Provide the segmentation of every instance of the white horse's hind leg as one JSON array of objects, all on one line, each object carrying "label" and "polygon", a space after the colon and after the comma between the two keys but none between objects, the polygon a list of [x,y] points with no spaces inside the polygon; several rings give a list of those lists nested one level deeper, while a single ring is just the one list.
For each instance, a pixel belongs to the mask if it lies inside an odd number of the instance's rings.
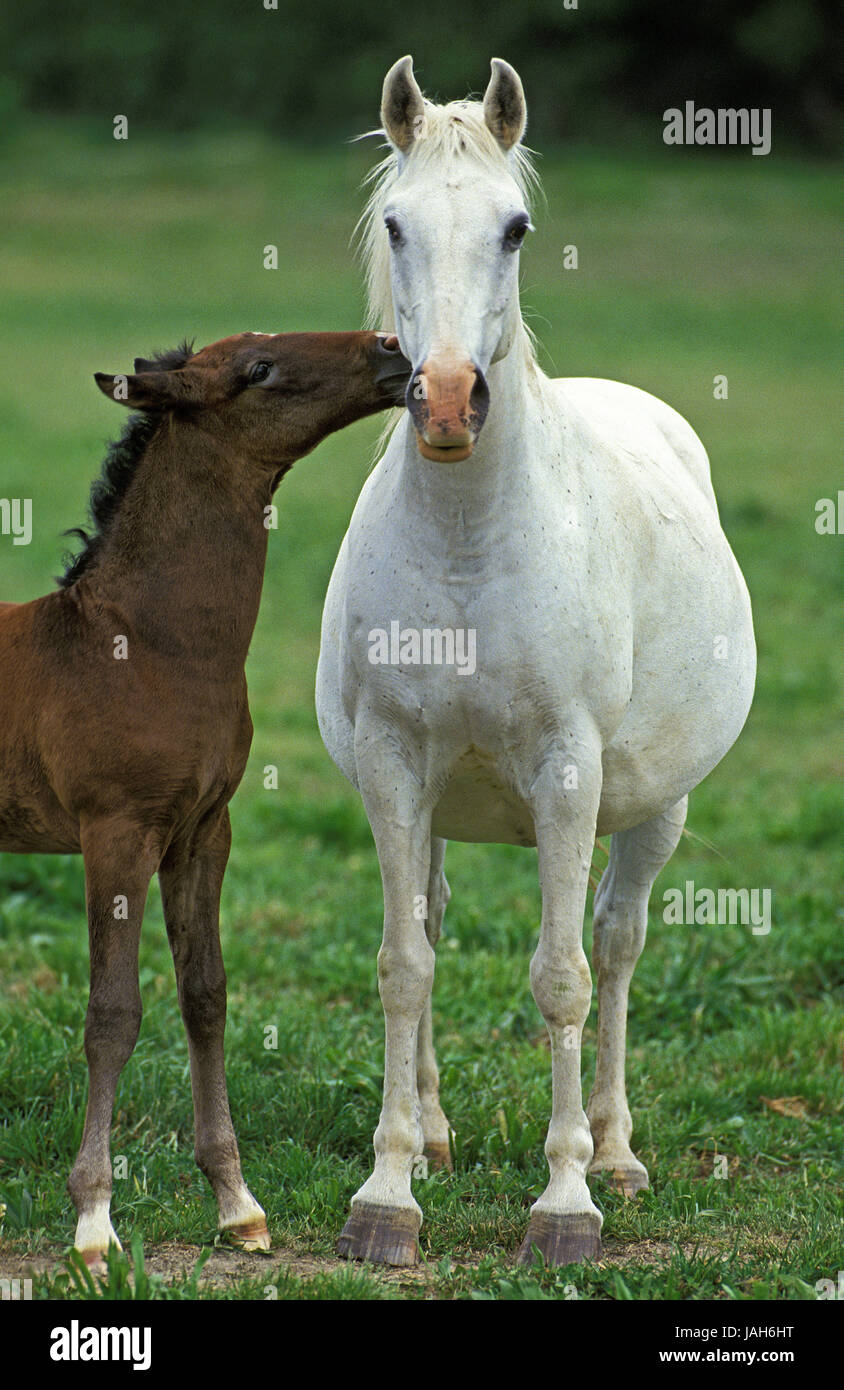
[{"label": "white horse's hind leg", "polygon": [[591,975],[582,944],[583,919],[599,795],[600,774],[579,765],[580,789],[567,789],[562,769],[548,764],[532,788],[542,901],[542,922],[538,946],[531,962],[530,976],[533,995],[548,1027],[551,1045],[553,1109],[545,1147],[550,1173],[548,1187],[532,1208],[528,1229],[518,1257],[529,1264],[537,1247],[548,1264],[558,1265],[599,1256],[602,1216],[592,1201],[585,1177],[593,1150],[588,1122],[582,1106],[581,1073],[581,1036],[591,1003]]},{"label": "white horse's hind leg", "polygon": [[612,836],[610,858],[595,895],[593,959],[598,985],[598,1039],[595,1083],[587,1107],[595,1151],[590,1173],[606,1172],[612,1185],[629,1197],[648,1186],[648,1173],[629,1147],[633,1125],[625,1093],[625,1053],[628,992],[633,970],[645,942],[649,895],[656,876],[674,852],[686,819],[687,797],[668,811],[645,823]]},{"label": "white horse's hind leg", "polygon": [[[449,1139],[450,1125],[440,1105],[439,1092],[439,1076],[433,1044],[431,995],[429,995],[420,1021],[417,1049],[417,1078],[424,1143],[424,1154],[432,1168],[452,1168]],[[441,933],[443,917],[450,897],[450,891],[443,869],[447,841],[434,837],[431,842],[431,863],[427,899],[426,934],[430,947],[435,949]]]}]

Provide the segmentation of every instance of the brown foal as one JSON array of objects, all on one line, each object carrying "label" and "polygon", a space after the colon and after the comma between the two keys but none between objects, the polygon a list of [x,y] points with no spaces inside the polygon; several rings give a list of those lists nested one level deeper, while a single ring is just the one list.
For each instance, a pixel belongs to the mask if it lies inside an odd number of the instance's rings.
[{"label": "brown foal", "polygon": [[214,1188],[221,1227],[245,1250],[270,1248],[265,1215],[244,1184],[228,1102],[223,1047],[227,987],[219,939],[219,901],[230,845],[229,802],[243,775],[252,736],[244,665],[259,609],[272,496],[286,470],[334,429],[402,401],[410,370],[392,335],[354,333],[238,334],[192,354],[187,347],[152,361],[136,360],[134,375],[95,377],[102,391],[135,411],[92,492],[93,529],[55,591],[29,603],[0,606],[0,852],[84,854],[90,952],[90,994],[84,1034],[90,1086],[82,1143],[68,1183],[78,1216],[75,1244],[90,1265],[99,1265],[111,1241],[120,1246],[110,1221],[110,1133],[117,1080],[136,1043],[142,1011],[138,977],[139,938],[150,879],[157,871],[190,1055],[197,1163]]}]

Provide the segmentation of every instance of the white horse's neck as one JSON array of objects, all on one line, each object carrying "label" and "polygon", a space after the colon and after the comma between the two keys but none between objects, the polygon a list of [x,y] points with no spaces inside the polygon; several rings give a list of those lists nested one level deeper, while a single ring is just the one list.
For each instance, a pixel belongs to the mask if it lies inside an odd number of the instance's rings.
[{"label": "white horse's neck", "polygon": [[505,524],[509,507],[522,480],[531,452],[530,441],[536,442],[536,416],[546,380],[533,358],[524,328],[520,322],[508,355],[491,365],[487,373],[490,396],[489,412],[471,456],[452,465],[425,460],[418,451],[415,432],[409,416],[401,424],[401,493],[408,508],[443,531],[468,524]]}]

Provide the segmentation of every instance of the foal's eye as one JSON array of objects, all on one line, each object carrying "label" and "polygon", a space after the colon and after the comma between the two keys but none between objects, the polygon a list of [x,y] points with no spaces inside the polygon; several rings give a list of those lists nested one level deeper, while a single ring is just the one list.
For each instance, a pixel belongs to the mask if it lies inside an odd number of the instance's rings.
[{"label": "foal's eye", "polygon": [[390,216],[385,219],[385,226],[387,230],[390,244],[393,247],[398,247],[402,241],[402,236],[400,228],[397,221]]},{"label": "foal's eye", "polygon": [[249,373],[249,385],[255,385],[260,384],[268,378],[272,370],[272,363],[263,361],[254,364]]},{"label": "foal's eye", "polygon": [[512,252],[520,249],[527,233],[532,227],[527,217],[518,217],[509,224],[504,235],[504,247]]}]

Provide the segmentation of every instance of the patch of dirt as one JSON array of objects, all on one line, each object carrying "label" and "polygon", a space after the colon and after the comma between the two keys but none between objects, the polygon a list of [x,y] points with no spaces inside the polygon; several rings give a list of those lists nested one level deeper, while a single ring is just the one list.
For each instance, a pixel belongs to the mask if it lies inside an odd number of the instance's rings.
[{"label": "patch of dirt", "polygon": [[[678,1248],[667,1243],[648,1240],[624,1244],[611,1240],[603,1240],[603,1246],[601,1264],[611,1264],[623,1268],[632,1264],[647,1266],[659,1265],[669,1260],[674,1252]],[[693,1248],[691,1244],[682,1248],[688,1257]]]},{"label": "patch of dirt", "polygon": [[[198,1286],[223,1290],[246,1279],[274,1283],[279,1273],[288,1272],[300,1278],[309,1279],[319,1274],[348,1271],[350,1264],[343,1259],[311,1255],[293,1248],[277,1247],[266,1255],[249,1254],[224,1245],[215,1247],[201,1270]],[[144,1251],[146,1272],[161,1276],[166,1283],[174,1283],[190,1275],[201,1252],[200,1247],[174,1242],[167,1242]],[[63,1271],[64,1248],[56,1246],[32,1256],[0,1249],[0,1279],[21,1279],[50,1272],[54,1274]],[[425,1284],[429,1277],[424,1265],[409,1269],[380,1269],[372,1272],[387,1285]]]},{"label": "patch of dirt", "polygon": [[[604,1240],[601,1264],[609,1264],[623,1268],[633,1265],[652,1266],[667,1263],[679,1250],[688,1259],[703,1255],[719,1255],[726,1261],[736,1245],[734,1235],[726,1234],[707,1235],[677,1244],[647,1240],[635,1242],[624,1242],[608,1239]],[[741,1249],[743,1255],[774,1261],[793,1240],[793,1236],[787,1233],[767,1233],[759,1235],[743,1227]]]},{"label": "patch of dirt", "polygon": [[[264,1255],[249,1254],[224,1246],[217,1246],[200,1272],[199,1286],[225,1287],[246,1279],[274,1282],[279,1273],[286,1272],[305,1280],[317,1275],[350,1270],[349,1262],[338,1258],[317,1256],[291,1248],[278,1247]],[[160,1274],[168,1283],[191,1273],[200,1252],[196,1247],[173,1242],[160,1245],[145,1253],[146,1268],[149,1273]],[[379,1269],[378,1278],[391,1285],[426,1283],[428,1277],[423,1265],[413,1269]]]},{"label": "patch of dirt", "polygon": [[[285,1271],[302,1279],[363,1267],[338,1258],[315,1255],[294,1247],[276,1247],[266,1255],[249,1254],[224,1245],[214,1247],[200,1274],[198,1286],[223,1291],[246,1279],[271,1284]],[[627,1242],[605,1239],[600,1266],[653,1267],[667,1264],[679,1249],[688,1258],[701,1253],[722,1255],[726,1259],[733,1248],[733,1238],[725,1235],[685,1242],[681,1245],[650,1240]],[[200,1247],[172,1241],[145,1250],[145,1265],[148,1273],[158,1275],[168,1284],[188,1278],[201,1252]],[[0,1247],[0,1279],[21,1279],[63,1269],[64,1247],[53,1246],[33,1257]],[[368,1268],[370,1274],[388,1287],[417,1287],[436,1283],[436,1276],[421,1264],[412,1269]],[[745,1251],[773,1259],[789,1241],[785,1233],[780,1240],[768,1235],[754,1239],[752,1233],[746,1232]],[[452,1270],[472,1270],[483,1257],[479,1253],[452,1259]]]}]

